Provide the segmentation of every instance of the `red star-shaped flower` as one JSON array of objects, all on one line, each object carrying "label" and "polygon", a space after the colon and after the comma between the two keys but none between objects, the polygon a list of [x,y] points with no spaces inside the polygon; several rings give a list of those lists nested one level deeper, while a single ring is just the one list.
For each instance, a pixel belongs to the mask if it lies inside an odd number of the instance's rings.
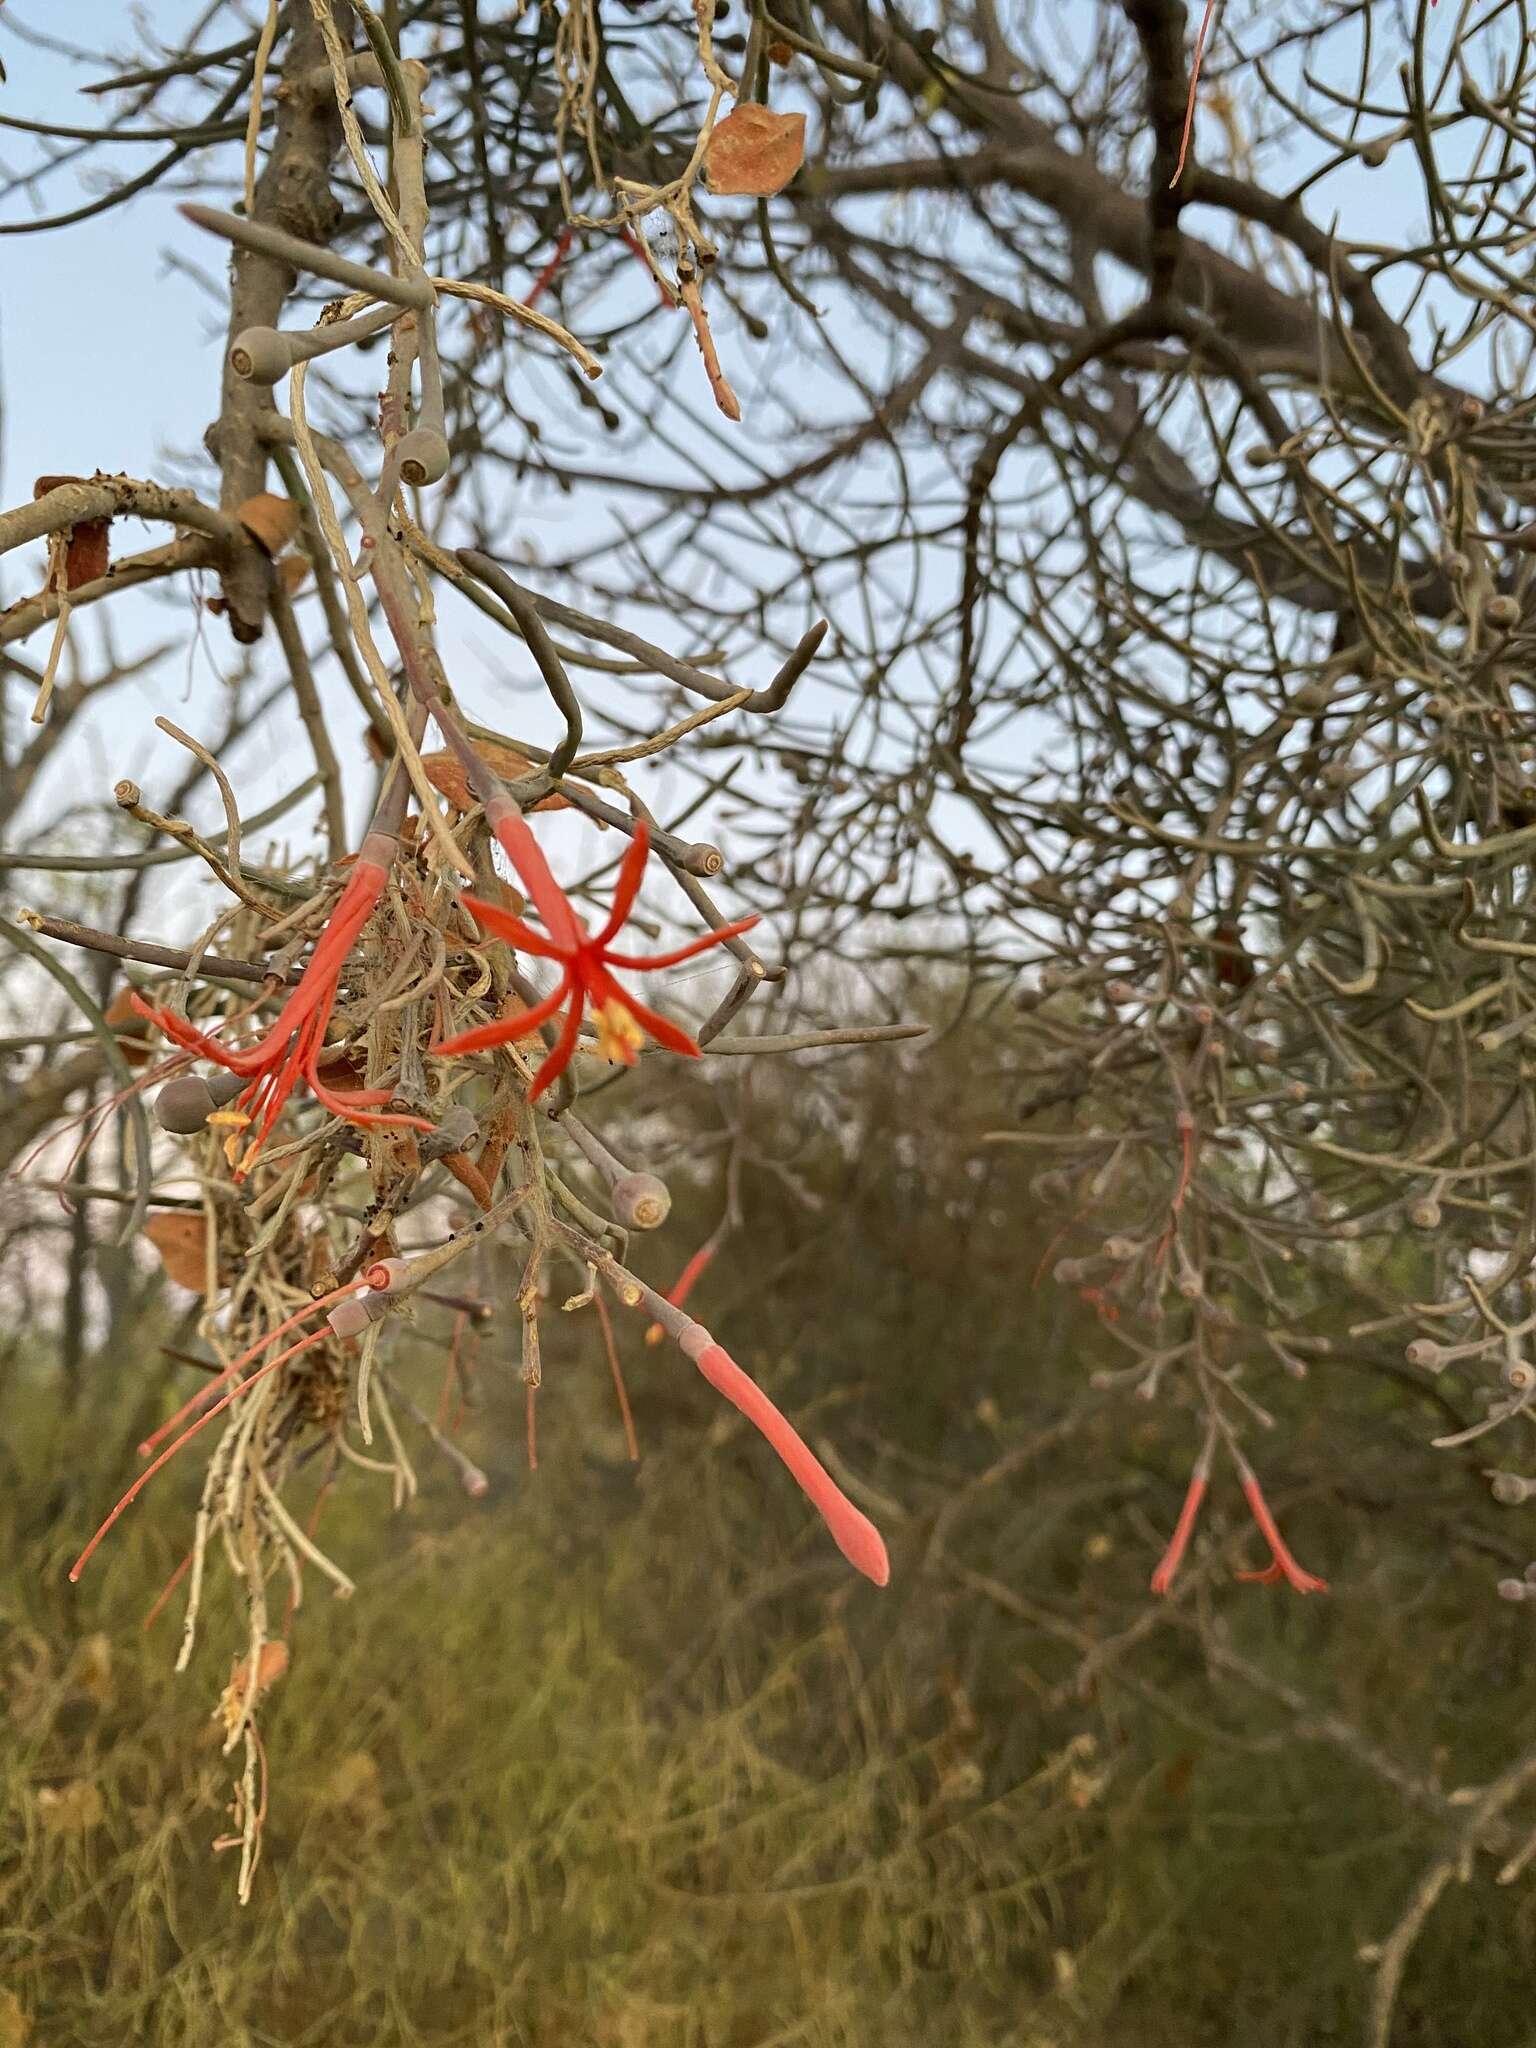
[{"label": "red star-shaped flower", "polygon": [[756,916],[741,919],[665,953],[635,956],[610,950],[634,906],[650,847],[649,827],[640,821],[620,867],[610,914],[600,931],[590,934],[551,872],[531,832],[520,818],[496,820],[497,836],[518,871],[547,928],[542,934],[498,907],[470,894],[462,899],[483,929],[528,954],[560,962],[563,972],[555,989],[534,1007],[456,1035],[432,1049],[440,1057],[471,1053],[521,1038],[551,1018],[570,999],[558,1042],[532,1078],[530,1100],[542,1093],[566,1067],[574,1053],[584,1012],[590,1005],[596,1025],[601,1055],[632,1066],[647,1034],[670,1051],[696,1058],[699,1045],[675,1023],[644,1006],[613,977],[612,967],[649,972],[679,964],[753,927]]},{"label": "red star-shaped flower", "polygon": [[253,1046],[231,1050],[169,1009],[132,997],[133,1007],[160,1027],[176,1044],[250,1080],[224,1120],[255,1127],[233,1176],[244,1179],[299,1079],[332,1114],[358,1124],[404,1124],[430,1131],[431,1123],[417,1116],[370,1114],[391,1097],[389,1088],[338,1093],[319,1080],[318,1064],[346,960],[384,890],[395,842],[384,834],[369,834],[355,860],[348,881],[299,981],[270,1030]]}]

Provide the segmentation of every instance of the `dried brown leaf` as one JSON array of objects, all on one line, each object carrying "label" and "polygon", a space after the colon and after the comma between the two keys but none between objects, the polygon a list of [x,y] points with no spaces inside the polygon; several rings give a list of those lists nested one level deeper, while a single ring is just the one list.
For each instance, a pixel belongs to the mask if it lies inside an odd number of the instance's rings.
[{"label": "dried brown leaf", "polygon": [[177,1209],[150,1215],[144,1226],[144,1233],[159,1252],[167,1275],[177,1284],[194,1293],[203,1294],[205,1281],[206,1223],[202,1213]]},{"label": "dried brown leaf", "polygon": [[110,518],[78,523],[70,529],[65,559],[66,588],[73,590],[85,584],[98,580],[107,574],[110,562]]},{"label": "dried brown leaf", "polygon": [[779,114],[750,101],[739,106],[713,128],[706,148],[705,169],[711,189],[719,194],[767,197],[782,191],[802,165],[805,152],[805,118],[803,114]]},{"label": "dried brown leaf", "polygon": [[[81,522],[66,530],[63,536],[63,586],[70,591],[105,576],[109,567],[110,551],[109,534],[112,520],[108,517]],[[86,483],[94,480],[74,475],[46,475],[35,479],[34,498],[40,498],[57,488],[74,483]]]},{"label": "dried brown leaf", "polygon": [[291,500],[269,493],[262,493],[247,499],[237,508],[236,517],[269,556],[275,557],[281,554],[297,534],[300,523],[300,512]]},{"label": "dried brown leaf", "polygon": [[[243,1712],[249,1677],[249,1657],[233,1659],[229,1684],[222,1694],[212,1717],[215,1722],[221,1723],[228,1736],[239,1723]],[[255,1705],[286,1671],[289,1663],[289,1653],[286,1643],[274,1639],[263,1644],[258,1660]]]},{"label": "dried brown leaf", "polygon": [[[291,1660],[287,1644],[279,1639],[263,1643],[258,1660],[257,1691],[258,1700],[286,1671]],[[248,1656],[232,1661],[230,1690],[243,1697],[248,1682],[249,1668]]]},{"label": "dried brown leaf", "polygon": [[132,990],[124,986],[113,999],[103,1014],[105,1020],[118,1036],[118,1041],[128,1066],[140,1069],[154,1057],[151,1047],[161,1036],[158,1027],[138,1014],[132,1005]]},{"label": "dried brown leaf", "polygon": [[[470,810],[476,801],[469,788],[465,771],[455,755],[448,750],[423,757],[422,764],[433,786],[460,812]],[[486,765],[504,780],[518,780],[531,772],[534,765],[529,758],[510,746],[479,740],[477,747]],[[570,808],[569,799],[555,791],[530,807],[535,813]]]}]

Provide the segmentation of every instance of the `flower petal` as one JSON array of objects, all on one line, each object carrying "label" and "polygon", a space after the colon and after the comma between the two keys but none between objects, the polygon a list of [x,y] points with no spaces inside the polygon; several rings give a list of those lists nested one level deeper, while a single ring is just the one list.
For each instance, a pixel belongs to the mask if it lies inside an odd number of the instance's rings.
[{"label": "flower petal", "polygon": [[530,1103],[558,1078],[568,1064],[575,1050],[584,1007],[584,992],[578,983],[572,989],[570,1007],[557,1044],[535,1073],[529,1091],[528,1099]]},{"label": "flower petal", "polygon": [[647,824],[642,818],[637,824],[632,840],[624,855],[619,868],[609,917],[592,943],[602,949],[619,931],[627,920],[634,906],[650,849],[650,832]]},{"label": "flower petal", "polygon": [[568,972],[548,997],[532,1008],[520,1011],[513,1017],[499,1019],[459,1034],[430,1048],[433,1057],[461,1056],[511,1042],[525,1035],[554,1015],[573,986]]},{"label": "flower petal", "polygon": [[536,839],[520,815],[509,807],[500,809],[493,822],[493,833],[522,880],[556,944],[568,949],[580,939],[584,930],[561,886],[556,879]]},{"label": "flower petal", "polygon": [[1328,1582],[1302,1568],[1287,1546],[1264,1496],[1258,1478],[1241,1454],[1234,1452],[1242,1488],[1251,1513],[1271,1550],[1272,1564],[1263,1573],[1252,1575],[1257,1583],[1274,1583],[1274,1575],[1281,1577],[1299,1593],[1328,1592]]},{"label": "flower petal", "polygon": [[379,1107],[391,1099],[394,1090],[386,1088],[334,1091],[321,1081],[318,1071],[319,1058],[323,1050],[324,1030],[331,1009],[328,1003],[318,1030],[309,1039],[309,1051],[303,1070],[305,1080],[312,1094],[330,1113],[356,1125],[408,1127],[428,1131],[435,1128],[429,1119],[412,1113],[373,1114]]},{"label": "flower petal", "polygon": [[[606,972],[599,970],[592,980],[593,999],[620,1002],[658,1045],[680,1055],[695,1058],[700,1056],[701,1050],[696,1042],[686,1031],[666,1017],[642,1004]],[[599,976],[603,987],[598,987]]]},{"label": "flower petal", "polygon": [[232,1072],[247,1076],[259,1070],[261,1062],[253,1058],[253,1049],[234,1051],[201,1031],[171,1010],[150,1004],[136,994],[131,999],[135,1010],[156,1025],[179,1046],[188,1051],[195,1052]]},{"label": "flower petal", "polygon": [[662,954],[633,956],[604,951],[604,963],[634,970],[649,971],[675,966],[741,934],[760,922],[759,916],[752,915],[710,932],[674,950]]},{"label": "flower petal", "polygon": [[537,957],[565,960],[569,957],[570,948],[563,948],[532,929],[511,913],[494,904],[470,894],[466,894],[459,899],[483,928],[521,950]]}]

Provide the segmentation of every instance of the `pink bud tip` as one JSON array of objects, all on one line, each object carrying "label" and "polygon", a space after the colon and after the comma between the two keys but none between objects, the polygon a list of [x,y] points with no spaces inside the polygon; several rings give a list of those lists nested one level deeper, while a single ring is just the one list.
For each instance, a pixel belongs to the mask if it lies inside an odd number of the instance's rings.
[{"label": "pink bud tip", "polygon": [[821,1516],[838,1547],[849,1563],[879,1587],[889,1582],[889,1559],[883,1540],[872,1522],[849,1500],[774,1403],[706,1332],[701,1325],[691,1324],[679,1342],[686,1355],[692,1357],[702,1375],[760,1431]]},{"label": "pink bud tip", "polygon": [[878,1587],[888,1585],[890,1574],[888,1552],[879,1531],[860,1511],[855,1509],[836,1526],[829,1524],[835,1540],[843,1554],[853,1566]]}]

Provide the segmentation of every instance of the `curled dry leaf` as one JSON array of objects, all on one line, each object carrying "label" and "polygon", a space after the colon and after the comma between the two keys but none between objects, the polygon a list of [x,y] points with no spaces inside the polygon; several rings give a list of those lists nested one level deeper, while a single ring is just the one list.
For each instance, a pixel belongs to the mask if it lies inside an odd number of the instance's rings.
[{"label": "curled dry leaf", "polygon": [[177,1284],[194,1293],[203,1294],[205,1284],[206,1224],[202,1213],[178,1210],[153,1214],[145,1221],[144,1234],[159,1252],[167,1275]]},{"label": "curled dry leaf", "polygon": [[[459,811],[468,811],[475,803],[463,767],[450,751],[423,756],[422,764],[433,786]],[[482,759],[503,780],[516,781],[533,771],[534,763],[512,746],[480,740],[477,744]],[[530,807],[535,813],[570,808],[569,799],[555,791]]]},{"label": "curled dry leaf", "polygon": [[[212,1718],[222,1723],[227,1734],[237,1726],[243,1711],[250,1671],[249,1656],[233,1660],[229,1683],[222,1695]],[[286,1671],[290,1660],[287,1643],[275,1640],[263,1644],[258,1660],[255,1705]]]},{"label": "curled dry leaf", "polygon": [[237,508],[236,517],[267,554],[275,558],[292,542],[300,527],[300,512],[290,499],[263,492],[245,500]]},{"label": "curled dry leaf", "polygon": [[126,1062],[132,1068],[139,1068],[148,1064],[153,1056],[152,1045],[163,1036],[156,1025],[139,1016],[132,1006],[133,988],[124,985],[103,1013],[106,1021],[113,1029]]},{"label": "curled dry leaf", "polygon": [[782,191],[802,165],[805,152],[805,118],[803,114],[777,114],[757,103],[743,103],[714,127],[706,148],[705,169],[711,189],[718,194],[768,197]]},{"label": "curled dry leaf", "polygon": [[[63,581],[65,589],[72,590],[107,575],[110,556],[109,532],[111,523],[110,517],[76,523],[63,537]],[[34,498],[40,498],[58,487],[91,480],[71,475],[44,475],[34,483]]]},{"label": "curled dry leaf", "polygon": [[302,554],[285,557],[278,565],[279,580],[290,597],[297,595],[305,585],[310,575],[310,563]]},{"label": "curled dry leaf", "polygon": [[328,1088],[344,1092],[359,1092],[368,1085],[364,1066],[351,1048],[325,1046],[320,1049],[316,1062],[317,1069]]}]

